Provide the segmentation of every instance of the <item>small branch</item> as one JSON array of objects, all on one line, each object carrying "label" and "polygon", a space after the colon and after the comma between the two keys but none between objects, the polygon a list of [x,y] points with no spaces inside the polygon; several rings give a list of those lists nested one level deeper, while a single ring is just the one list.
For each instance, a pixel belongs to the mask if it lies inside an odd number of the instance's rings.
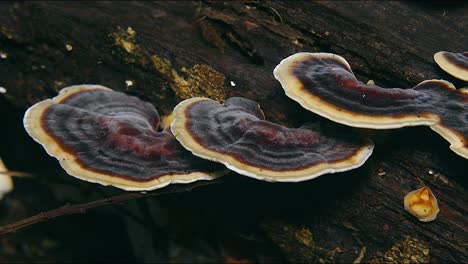
[{"label": "small branch", "polygon": [[94,201],[91,202],[73,205],[66,205],[46,212],[42,212],[36,215],[18,221],[13,223],[2,226],[0,226],[0,235],[11,233],[28,226],[51,219],[61,216],[82,213],[80,214],[86,213],[87,210],[99,207],[127,201],[135,199],[144,198],[163,195],[164,194],[178,193],[188,191],[198,187],[209,185],[221,182],[218,180],[214,181],[201,181],[188,185],[176,185],[168,187],[164,189],[150,192],[128,192],[118,195]]}]

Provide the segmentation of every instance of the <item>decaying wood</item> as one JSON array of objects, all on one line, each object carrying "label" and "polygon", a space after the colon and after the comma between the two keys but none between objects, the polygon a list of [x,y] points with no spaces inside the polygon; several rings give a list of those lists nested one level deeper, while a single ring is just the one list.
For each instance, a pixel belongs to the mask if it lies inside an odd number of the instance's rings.
[{"label": "decaying wood", "polygon": [[[442,72],[433,61],[432,54],[441,50],[458,52],[466,50],[468,22],[466,18],[468,8],[460,4],[436,4],[428,6],[414,2],[303,2],[295,1],[283,2],[235,1],[175,2],[81,2],[73,3],[51,2],[0,3],[0,32],[0,85],[8,91],[0,96],[0,108],[5,119],[1,131],[0,155],[11,170],[25,171],[39,169],[45,174],[50,173],[41,162],[56,164],[24,134],[21,124],[22,112],[32,104],[55,95],[63,86],[85,83],[97,83],[135,95],[156,105],[161,114],[167,114],[182,99],[194,96],[208,96],[218,100],[237,95],[259,101],[268,119],[285,125],[296,126],[306,121],[321,119],[303,109],[286,97],[272,74],[273,68],[285,57],[299,51],[332,52],[344,56],[350,63],[357,77],[364,82],[371,79],[378,85],[390,87],[412,87],[421,81],[434,78],[452,81],[458,88],[465,84]],[[176,220],[168,224],[169,230],[198,228],[197,234],[183,236],[204,239],[218,233],[221,241],[226,236],[257,249],[269,245],[285,259],[294,262],[351,262],[355,261],[468,262],[467,246],[466,161],[449,150],[448,143],[426,128],[408,128],[387,132],[372,132],[376,145],[375,153],[362,168],[298,184],[275,184],[259,182],[234,175],[227,181],[206,191],[181,195],[179,200],[161,203]],[[441,211],[435,222],[421,223],[403,210],[403,198],[406,193],[423,185],[429,185],[439,200]],[[251,252],[235,249],[237,258],[232,256],[232,246],[222,245],[223,260],[266,260]],[[96,185],[90,184],[84,186],[89,189]],[[172,237],[170,233],[158,238]]]}]

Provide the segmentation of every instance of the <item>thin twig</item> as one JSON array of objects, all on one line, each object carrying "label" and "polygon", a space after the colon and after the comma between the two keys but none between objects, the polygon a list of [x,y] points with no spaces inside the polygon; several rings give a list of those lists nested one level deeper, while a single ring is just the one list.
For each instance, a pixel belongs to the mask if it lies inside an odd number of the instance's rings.
[{"label": "thin twig", "polygon": [[66,205],[46,212],[42,212],[36,215],[18,221],[13,223],[2,226],[0,226],[0,235],[11,233],[28,226],[51,219],[61,216],[82,213],[86,213],[87,210],[99,207],[136,199],[162,195],[165,194],[178,193],[188,191],[198,187],[209,185],[220,182],[218,179],[213,181],[201,181],[188,185],[178,185],[167,187],[166,189],[158,190],[146,193],[134,192],[128,192],[118,195],[94,201],[91,202],[73,205]]}]

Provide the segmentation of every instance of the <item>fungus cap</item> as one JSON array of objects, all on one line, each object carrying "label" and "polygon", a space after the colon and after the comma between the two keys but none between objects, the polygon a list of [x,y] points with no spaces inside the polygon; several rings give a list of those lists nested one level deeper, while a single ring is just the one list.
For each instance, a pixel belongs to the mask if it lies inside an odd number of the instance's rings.
[{"label": "fungus cap", "polygon": [[412,191],[405,195],[404,200],[404,209],[417,218],[421,221],[426,222],[432,221],[436,218],[439,211],[438,203],[436,198],[432,192],[429,187],[426,186],[413,191]]},{"label": "fungus cap", "polygon": [[27,110],[23,120],[25,129],[33,139],[42,145],[48,154],[58,159],[67,173],[80,179],[105,185],[110,185],[127,190],[151,190],[163,187],[171,183],[187,183],[199,180],[210,180],[220,175],[220,167],[194,156],[179,144],[169,130],[158,131],[159,123],[159,116],[154,106],[135,97],[124,94],[99,85],[77,85],[62,89],[58,96],[38,103]]},{"label": "fungus cap", "polygon": [[386,129],[410,126],[427,125],[451,143],[450,148],[460,156],[468,159],[468,94],[466,89],[456,90],[452,84],[443,80],[433,80],[423,81],[411,89],[391,88],[383,88],[372,84],[364,84],[356,79],[348,63],[343,57],[329,53],[297,53],[281,61],[274,71],[274,76],[281,84],[287,96],[298,102],[302,106],[310,111],[336,122],[350,126],[356,127],[378,129]]},{"label": "fungus cap", "polygon": [[367,140],[344,133],[328,131],[329,135],[322,132],[323,128],[313,129],[309,126],[295,129],[285,127],[266,121],[263,113],[256,102],[241,97],[231,97],[225,101],[224,105],[207,98],[192,98],[179,103],[174,110],[174,119],[171,125],[172,132],[183,146],[197,156],[224,164],[228,168],[241,174],[261,180],[272,181],[297,182],[314,178],[323,174],[349,170],[361,166],[371,154],[373,149],[373,143]]},{"label": "fungus cap", "polygon": [[4,196],[5,195],[13,190],[13,182],[12,177],[6,174],[4,174],[0,173],[0,200],[2,200]]},{"label": "fungus cap", "polygon": [[468,82],[468,52],[454,53],[445,51],[441,51],[434,54],[434,60],[444,71],[457,78]]},{"label": "fungus cap", "polygon": [[2,200],[3,196],[13,190],[13,181],[11,176],[8,172],[8,170],[3,162],[1,158],[0,159],[0,200]]}]

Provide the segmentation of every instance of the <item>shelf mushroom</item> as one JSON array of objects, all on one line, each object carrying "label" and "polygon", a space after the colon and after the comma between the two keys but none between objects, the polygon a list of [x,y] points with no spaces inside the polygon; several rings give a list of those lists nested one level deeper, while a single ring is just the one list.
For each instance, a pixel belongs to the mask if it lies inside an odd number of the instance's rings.
[{"label": "shelf mushroom", "polygon": [[287,96],[298,102],[302,106],[310,111],[336,122],[350,126],[363,128],[384,129],[423,125],[429,126],[451,143],[450,148],[459,155],[468,159],[468,89],[456,89],[451,83],[441,80],[433,80],[423,81],[411,89],[391,88],[384,88],[371,84],[365,84],[357,80],[346,60],[341,56],[329,53],[297,53],[283,60],[274,70],[274,76],[281,84]]},{"label": "shelf mushroom", "polygon": [[108,185],[131,191],[151,190],[163,187],[171,183],[188,183],[198,180],[210,180],[220,175],[221,167],[192,155],[179,144],[169,130],[158,131],[159,123],[159,116],[153,105],[142,101],[135,97],[124,94],[99,85],[78,85],[62,89],[58,96],[38,103],[27,110],[23,120],[25,129],[33,139],[42,145],[48,154],[58,159],[67,173],[82,180]]},{"label": "shelf mushroom", "polygon": [[12,191],[13,189],[13,181],[11,175],[9,174],[7,169],[1,158],[0,159],[0,199],[1,201],[4,196],[4,195]]},{"label": "shelf mushroom", "polygon": [[234,97],[227,99],[223,105],[211,99],[198,97],[185,100],[178,104],[174,110],[174,119],[171,125],[171,130],[181,144],[195,155],[203,158],[221,163],[230,169],[244,175],[265,181],[296,182],[311,179],[326,173],[331,173],[349,170],[361,166],[372,153],[373,145],[371,141],[339,131],[325,133],[319,129],[313,129],[307,126],[300,128],[287,128],[271,122],[266,121],[263,113],[257,103],[246,98]]},{"label": "shelf mushroom", "polygon": [[434,54],[434,60],[444,71],[457,78],[468,82],[468,52],[456,53],[449,52],[445,51],[441,51]]}]

